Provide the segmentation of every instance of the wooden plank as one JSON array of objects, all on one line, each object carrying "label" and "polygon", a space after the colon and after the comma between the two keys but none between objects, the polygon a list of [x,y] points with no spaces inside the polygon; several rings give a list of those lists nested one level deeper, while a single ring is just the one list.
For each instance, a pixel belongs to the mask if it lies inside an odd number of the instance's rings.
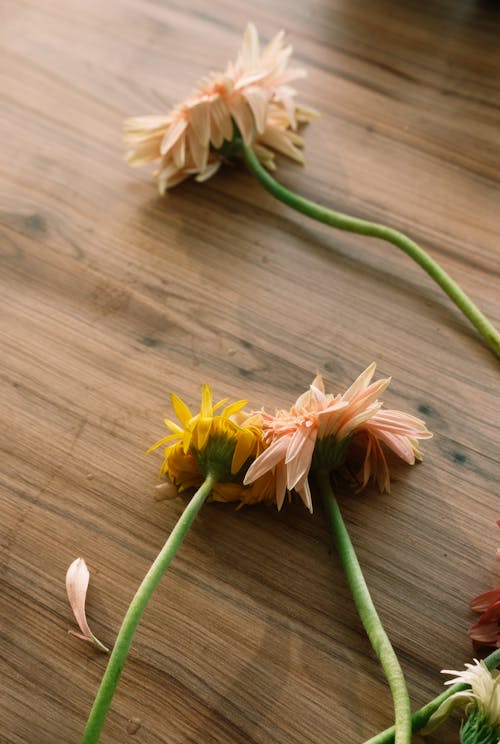
[{"label": "wooden plank", "polygon": [[[213,385],[217,394],[249,398],[254,407],[288,406],[320,370],[333,388],[341,390],[374,359],[393,380],[386,403],[426,418],[436,437],[425,445],[425,463],[413,469],[397,468],[391,495],[341,493],[343,510],[375,600],[404,666],[415,708],[442,689],[441,667],[459,668],[472,654],[466,631],[472,620],[468,599],[499,583],[495,565],[499,430],[498,362],[430,278],[394,247],[313,224],[275,201],[240,167],[227,168],[204,186],[188,182],[161,199],[144,171],[131,171],[124,162],[120,128],[126,116],[164,110],[187,94],[199,77],[234,57],[250,9],[239,0],[208,5],[202,2],[21,0],[3,8],[0,36],[1,142],[0,373],[3,414],[0,549],[0,699],[1,741],[10,744],[78,742],[106,660],[65,633],[73,625],[64,590],[64,573],[72,558],[82,554],[93,572],[87,612],[97,635],[111,645],[132,594],[181,512],[184,500],[159,501],[155,489],[159,456],[144,457],[145,448],[161,435],[171,389],[195,404],[203,381]],[[386,684],[357,619],[319,507],[312,517],[296,502],[283,510],[206,505],[157,592],[141,624],[102,738],[102,742],[311,744],[363,740],[392,722]],[[323,113],[306,131],[306,168],[279,161],[278,179],[303,194],[356,215],[387,222],[409,233],[435,256],[496,324],[500,324],[498,285],[500,127],[500,16],[493,6],[462,2],[256,1],[250,12],[266,39],[284,24],[295,47],[295,61],[309,70],[299,98]],[[425,740],[431,744],[456,742],[456,720]]]}]

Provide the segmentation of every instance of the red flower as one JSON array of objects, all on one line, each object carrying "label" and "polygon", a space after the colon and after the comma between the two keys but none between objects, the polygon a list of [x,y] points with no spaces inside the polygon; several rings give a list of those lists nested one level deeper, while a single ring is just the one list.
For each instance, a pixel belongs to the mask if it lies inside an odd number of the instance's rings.
[{"label": "red flower", "polygon": [[[487,646],[500,647],[500,587],[478,595],[471,600],[470,606],[473,611],[480,613],[480,619],[469,629],[469,635],[472,640],[475,647],[482,646]],[[500,560],[500,548],[497,552],[497,560]],[[496,523],[500,526],[500,520]]]}]

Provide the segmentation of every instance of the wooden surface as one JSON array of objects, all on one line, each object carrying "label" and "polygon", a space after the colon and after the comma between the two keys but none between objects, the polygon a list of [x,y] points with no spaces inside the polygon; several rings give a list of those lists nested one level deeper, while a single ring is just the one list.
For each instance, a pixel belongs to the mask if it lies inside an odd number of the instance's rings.
[{"label": "wooden surface", "polygon": [[[280,161],[278,179],[306,196],[404,230],[431,252],[498,326],[499,322],[500,7],[493,2],[328,0],[232,2],[23,0],[2,3],[0,83],[1,264],[0,287],[2,431],[0,606],[0,742],[12,744],[77,743],[107,659],[65,633],[73,624],[64,591],[64,573],[72,558],[83,555],[93,572],[87,614],[98,637],[111,644],[130,598],[181,511],[184,502],[154,499],[159,456],[144,457],[145,448],[162,434],[170,389],[195,404],[203,381],[211,383],[219,396],[248,397],[255,406],[289,405],[320,369],[332,388],[341,390],[374,359],[393,380],[386,403],[425,417],[436,437],[425,445],[426,461],[415,469],[398,468],[391,497],[368,489],[361,497],[342,496],[345,516],[377,605],[404,666],[415,708],[442,689],[441,667],[461,668],[472,653],[466,634],[471,596],[499,583],[495,565],[499,439],[498,363],[450,302],[416,265],[390,245],[339,233],[306,220],[271,199],[241,167],[227,168],[204,186],[188,183],[159,199],[146,171],[131,171],[124,162],[121,127],[124,116],[160,111],[185,95],[205,71],[221,67],[235,55],[249,12],[266,39],[285,24],[299,64],[310,72],[299,99],[323,112],[306,132],[306,168]],[[202,512],[142,621],[102,738],[103,744],[206,744],[312,744],[360,742],[391,722],[391,705],[384,680],[357,619],[319,507],[311,517],[298,502],[281,512],[208,505]],[[431,744],[456,742],[456,722],[426,740]]]}]

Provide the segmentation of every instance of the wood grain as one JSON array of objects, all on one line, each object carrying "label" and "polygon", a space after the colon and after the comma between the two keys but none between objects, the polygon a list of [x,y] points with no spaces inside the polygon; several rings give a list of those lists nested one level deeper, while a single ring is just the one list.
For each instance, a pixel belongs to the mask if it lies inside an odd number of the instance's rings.
[{"label": "wood grain", "polygon": [[[421,270],[389,245],[335,232],[310,222],[275,202],[240,167],[228,168],[204,186],[188,183],[159,199],[146,172],[131,171],[124,163],[120,124],[125,116],[159,111],[181,99],[201,75],[233,58],[250,10],[241,0],[216,2],[23,0],[1,4],[0,123],[2,476],[0,543],[0,741],[9,744],[77,743],[106,660],[65,633],[72,622],[64,591],[65,567],[80,554],[93,570],[87,613],[97,636],[111,644],[132,593],[182,510],[183,502],[154,499],[158,458],[144,458],[144,449],[160,435],[171,389],[195,404],[202,382],[212,383],[217,394],[249,398],[254,406],[288,405],[320,369],[332,387],[342,389],[373,359],[393,380],[387,403],[425,417],[435,434],[421,467],[398,470],[391,495],[342,496],[343,510],[377,605],[405,668],[415,708],[442,689],[441,667],[459,668],[472,654],[467,635],[470,596],[499,584],[493,556],[498,543],[499,419],[498,364],[468,324]],[[314,744],[360,742],[391,722],[390,701],[383,678],[354,611],[319,508],[311,517],[295,502],[283,511],[206,506],[144,616],[102,738],[103,743],[180,744]],[[252,17],[266,39],[284,24],[295,47],[295,61],[309,70],[300,98],[323,114],[306,132],[306,168],[280,161],[278,178],[294,190],[353,214],[390,223],[423,244],[498,326],[499,322],[500,8],[494,2],[363,0],[255,0]],[[446,744],[456,741],[456,720],[425,741]]]}]

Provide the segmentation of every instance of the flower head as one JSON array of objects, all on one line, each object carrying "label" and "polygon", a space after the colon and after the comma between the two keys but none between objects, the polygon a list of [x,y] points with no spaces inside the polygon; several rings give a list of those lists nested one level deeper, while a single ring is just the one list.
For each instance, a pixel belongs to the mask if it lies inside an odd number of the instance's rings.
[{"label": "flower head", "polygon": [[[476,730],[480,729],[484,736],[481,741],[496,743],[500,734],[500,672],[496,671],[490,672],[483,661],[474,660],[474,664],[465,663],[465,670],[460,671],[452,670],[442,670],[442,674],[455,675],[444,684],[453,685],[457,683],[464,683],[469,685],[470,689],[456,692],[444,701],[431,717],[423,733],[426,734],[438,727],[450,714],[455,707],[465,706],[465,711]],[[462,728],[467,728],[467,721]],[[467,740],[462,735],[462,741]]]},{"label": "flower head", "polygon": [[307,507],[312,511],[312,502],[308,479],[311,467],[330,471],[338,470],[344,463],[349,450],[355,446],[363,452],[363,464],[359,476],[361,489],[373,478],[381,490],[390,490],[390,474],[384,448],[391,450],[410,465],[421,457],[417,441],[432,436],[421,420],[399,411],[385,410],[378,396],[389,386],[390,378],[371,383],[376,364],[371,364],[343,394],[326,394],[321,376],[317,376],[308,390],[297,399],[290,410],[279,410],[273,415],[262,412],[263,438],[269,446],[248,469],[244,483],[250,483],[270,470],[276,477],[276,499],[280,509],[286,494],[293,489],[298,492]]},{"label": "flower head", "polygon": [[214,405],[211,388],[204,384],[202,391],[200,410],[195,415],[178,396],[171,394],[172,405],[181,425],[169,419],[164,419],[170,434],[156,442],[148,451],[148,453],[166,444],[160,475],[166,476],[180,491],[200,486],[208,473],[216,474],[217,482],[212,491],[211,498],[218,501],[240,501],[243,505],[274,500],[274,478],[265,476],[250,487],[243,486],[243,478],[249,463],[262,452],[265,446],[261,436],[260,418],[255,416],[249,417],[242,412],[248,401],[242,400],[226,405],[228,399],[223,399]]},{"label": "flower head", "polygon": [[230,146],[239,135],[248,145],[252,144],[257,156],[267,168],[274,169],[274,150],[302,163],[300,148],[303,143],[296,131],[298,124],[308,122],[318,115],[312,110],[295,104],[295,90],[289,86],[290,82],[305,75],[304,70],[286,69],[293,48],[284,44],[284,32],[279,32],[261,52],[256,27],[250,23],[245,31],[241,50],[235,63],[229,62],[224,73],[212,73],[204,79],[189,97],[166,114],[130,118],[125,123],[125,141],[130,147],[127,158],[130,165],[142,165],[148,162],[159,161],[157,176],[160,194],[194,174],[197,181],[204,181],[211,177],[234,149]]},{"label": "flower head", "polygon": [[[469,635],[472,640],[475,647],[490,646],[500,648],[500,587],[478,595],[471,600],[470,606],[472,610],[480,614],[478,621],[469,629]],[[497,560],[500,560],[500,551],[497,550]]]},{"label": "flower head", "polygon": [[93,634],[87,622],[85,608],[86,596],[90,578],[90,574],[85,562],[82,558],[76,558],[70,565],[66,574],[66,589],[69,602],[76,620],[81,631],[81,633],[71,630],[68,631],[69,634],[91,643],[101,651],[108,652],[108,650]]}]

